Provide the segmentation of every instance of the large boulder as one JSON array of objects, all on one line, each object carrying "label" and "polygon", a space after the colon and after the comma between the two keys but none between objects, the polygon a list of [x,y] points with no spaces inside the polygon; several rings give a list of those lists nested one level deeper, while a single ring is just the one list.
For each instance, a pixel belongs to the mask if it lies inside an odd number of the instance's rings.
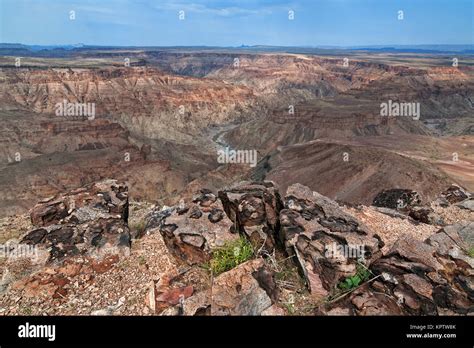
[{"label": "large boulder", "polygon": [[288,254],[294,256],[306,280],[313,297],[320,299],[329,295],[342,279],[356,274],[358,264],[370,265],[371,260],[377,257],[383,244],[379,237],[360,221],[347,213],[335,202],[300,184],[295,184],[288,188],[285,198],[285,209],[280,212],[280,237]]},{"label": "large boulder", "polygon": [[212,285],[211,310],[211,315],[261,315],[265,310],[269,309],[276,300],[278,295],[273,273],[265,264],[264,259],[258,258],[244,263],[229,271],[223,273],[216,277]]},{"label": "large boulder", "polygon": [[233,187],[222,191],[218,194],[222,202],[225,211],[233,223],[237,231],[245,236],[254,244],[263,249],[264,248],[268,251],[272,251],[275,246],[275,236],[278,232],[279,218],[279,213],[282,207],[280,195],[278,190],[272,182],[243,182]]},{"label": "large boulder", "polygon": [[149,214],[145,229],[147,233],[152,233],[157,230],[161,233],[166,244],[172,254],[191,265],[205,262],[209,260],[214,249],[224,246],[227,243],[237,240],[239,236],[234,227],[233,223],[225,214],[222,204],[218,198],[208,190],[204,189],[194,197],[193,202],[187,203],[181,202],[176,206],[160,210],[156,209]]},{"label": "large boulder", "polygon": [[456,204],[459,208],[465,209],[471,211],[469,212],[474,212],[474,200],[473,198],[469,198]]},{"label": "large boulder", "polygon": [[89,254],[98,258],[108,254],[128,254],[130,246],[130,232],[127,224],[128,214],[128,189],[126,185],[115,180],[105,180],[38,203],[31,211],[31,219],[36,228],[30,231],[21,239],[21,243],[32,245],[48,250],[50,254],[49,261],[60,260],[68,256]]}]

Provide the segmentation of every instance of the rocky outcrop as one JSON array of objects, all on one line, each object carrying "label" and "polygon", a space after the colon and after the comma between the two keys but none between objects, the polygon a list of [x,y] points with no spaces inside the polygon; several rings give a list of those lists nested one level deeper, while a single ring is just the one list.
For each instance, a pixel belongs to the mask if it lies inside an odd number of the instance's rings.
[{"label": "rocky outcrop", "polygon": [[281,231],[280,236],[288,253],[294,256],[303,273],[313,297],[321,299],[329,295],[341,280],[356,273],[357,264],[362,262],[367,265],[378,255],[383,244],[379,237],[366,226],[354,217],[347,214],[333,201],[299,184],[295,184],[288,188],[285,198],[285,209],[281,211],[280,216]]},{"label": "rocky outcrop", "polygon": [[190,264],[202,263],[209,260],[212,250],[225,245],[225,243],[238,239],[239,235],[236,230],[232,221],[228,219],[224,211],[222,204],[213,193],[208,190],[204,189],[194,197],[193,202],[186,204],[182,201],[177,206],[160,210],[155,210],[148,216],[147,220],[146,231],[152,233],[157,230],[161,233],[165,242],[169,249],[174,255]]},{"label": "rocky outcrop", "polygon": [[[287,252],[293,254],[303,273],[313,297],[320,300],[335,298],[318,309],[319,314],[372,315],[416,315],[467,314],[474,311],[473,283],[474,279],[474,259],[467,254],[472,245],[473,226],[469,221],[445,227],[423,242],[408,236],[402,236],[384,256],[379,251],[382,246],[377,235],[334,202],[297,183],[288,189],[285,199],[285,209],[280,213],[281,233]],[[363,285],[348,292],[341,291],[340,284],[344,280],[358,275],[358,265],[364,265],[370,273]],[[417,200],[408,198],[417,196],[403,193],[401,197],[408,197],[405,201],[408,205]],[[355,246],[362,246],[358,250]]]},{"label": "rocky outcrop", "polygon": [[239,233],[243,234],[259,247],[263,247],[268,251],[273,251],[276,242],[275,237],[279,228],[279,213],[282,207],[279,191],[272,182],[257,183],[253,182],[243,182],[231,188],[219,192],[219,197],[223,203],[224,209]]},{"label": "rocky outcrop", "polygon": [[242,264],[231,270],[216,277],[212,285],[212,296],[211,315],[261,315],[264,311],[269,309],[275,301],[277,297],[277,289],[273,277],[273,273],[265,264],[264,260],[259,258]]},{"label": "rocky outcrop", "polygon": [[209,190],[203,189],[194,197],[191,203],[180,202],[177,206],[153,211],[147,218],[146,231],[152,233],[156,227],[162,235],[167,245],[173,254],[190,264],[202,263],[209,260],[213,250],[237,239],[241,235],[251,241],[253,245],[260,249],[270,252],[274,250],[279,226],[279,211],[282,205],[277,188],[271,182],[259,183],[250,183],[244,182],[234,187],[219,192],[218,197]]},{"label": "rocky outcrop", "polygon": [[[422,225],[405,212],[385,207],[355,207],[342,205],[300,184],[290,185],[282,203],[277,187],[271,182],[243,182],[216,195],[211,190],[201,189],[189,202],[181,201],[174,207],[150,208],[143,238],[158,239],[162,246],[156,250],[156,242],[143,247],[134,258],[132,273],[148,270],[157,250],[165,257],[154,265],[160,276],[146,279],[142,294],[147,313],[159,315],[280,315],[295,313],[295,306],[306,308],[303,313],[329,315],[467,315],[474,312],[474,260],[472,256],[474,225],[471,221],[461,221],[441,228],[431,225]],[[50,260],[62,261],[42,268],[22,281],[5,271],[0,286],[3,292],[13,289],[30,298],[44,294],[54,300],[63,300],[76,285],[62,274],[73,274],[78,279],[82,268],[76,264],[78,259],[91,264],[94,274],[88,271],[85,287],[93,283],[94,275],[110,271],[121,259],[117,254],[130,252],[130,235],[127,224],[128,208],[127,186],[114,180],[107,180],[40,202],[32,211],[32,220],[38,225],[20,241],[46,250]],[[233,252],[225,254],[225,266],[219,273],[204,269],[203,264],[212,268],[213,262],[222,262],[217,251],[225,251],[226,245],[246,238],[255,248],[243,259],[229,261]],[[120,301],[92,313],[96,315],[110,314],[127,305],[126,297]],[[423,207],[414,205],[409,212]],[[85,255],[81,258],[69,258],[74,255]],[[128,267],[122,262],[117,267]]]},{"label": "rocky outcrop", "polygon": [[381,192],[374,198],[373,203],[374,206],[402,210],[406,210],[421,204],[421,199],[418,193],[414,191],[407,189],[391,189],[389,190],[385,190]]},{"label": "rocky outcrop", "polygon": [[410,239],[400,239],[387,256],[376,261],[371,269],[375,272],[382,275],[381,280],[385,294],[390,294],[396,299],[404,314],[436,315],[441,314],[466,314],[474,311],[474,259],[467,254],[467,245],[459,234],[460,227],[449,226],[427,239],[424,243]]},{"label": "rocky outcrop", "polygon": [[33,207],[30,213],[32,224],[36,226],[48,226],[54,224],[66,222],[81,223],[102,217],[106,218],[110,217],[117,218],[128,222],[128,187],[113,180],[106,180],[86,187],[77,189],[65,194],[54,197],[41,201]]},{"label": "rocky outcrop", "polygon": [[470,224],[459,224],[445,227],[423,242],[407,236],[401,238],[397,241],[388,254],[374,261],[370,268],[374,275],[374,281],[365,284],[351,293],[343,300],[329,304],[321,313],[325,314],[340,312],[356,315],[449,315],[474,313],[474,259],[468,255],[467,250],[468,245],[465,240],[466,228],[472,233],[474,232]]},{"label": "rocky outcrop", "polygon": [[102,256],[109,253],[128,253],[130,245],[130,234],[127,222],[128,218],[128,188],[125,184],[112,180],[105,180],[38,203],[31,211],[31,220],[36,229],[30,231],[21,239],[21,243],[33,245],[49,250],[50,256],[49,260],[61,260],[67,256],[86,254],[97,256]]},{"label": "rocky outcrop", "polygon": [[456,203],[463,201],[467,199],[471,196],[468,192],[459,186],[457,185],[451,185],[449,188],[442,192],[441,196],[445,199],[451,204]]}]

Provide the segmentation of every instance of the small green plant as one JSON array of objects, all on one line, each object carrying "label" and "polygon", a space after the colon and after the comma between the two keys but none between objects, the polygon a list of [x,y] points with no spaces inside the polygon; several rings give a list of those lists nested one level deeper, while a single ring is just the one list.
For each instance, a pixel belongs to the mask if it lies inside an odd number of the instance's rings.
[{"label": "small green plant", "polygon": [[23,315],[31,315],[32,313],[32,308],[30,306],[26,306],[24,307],[20,307],[20,311],[21,311]]},{"label": "small green plant", "polygon": [[296,311],[295,305],[293,303],[289,303],[287,302],[282,304],[284,305],[284,306],[287,311],[288,314],[290,315],[294,315]]},{"label": "small green plant", "polygon": [[252,258],[254,251],[252,244],[248,240],[241,236],[238,240],[227,243],[222,247],[215,250],[212,255],[209,265],[211,272],[215,275],[221,274]]},{"label": "small green plant", "polygon": [[137,221],[130,225],[132,231],[136,231],[136,235],[138,235],[138,236],[142,235],[145,229],[146,225],[145,221]]},{"label": "small green plant", "polygon": [[468,251],[469,256],[474,258],[474,247],[471,247]]},{"label": "small green plant", "polygon": [[139,265],[145,265],[146,263],[146,259],[142,254],[140,257],[139,255],[138,261]]},{"label": "small green plant", "polygon": [[356,270],[357,268],[357,271],[355,275],[348,277],[338,284],[338,288],[343,291],[348,291],[353,289],[357,287],[364,282],[370,279],[371,275],[371,272],[364,266],[360,264],[358,264]]}]

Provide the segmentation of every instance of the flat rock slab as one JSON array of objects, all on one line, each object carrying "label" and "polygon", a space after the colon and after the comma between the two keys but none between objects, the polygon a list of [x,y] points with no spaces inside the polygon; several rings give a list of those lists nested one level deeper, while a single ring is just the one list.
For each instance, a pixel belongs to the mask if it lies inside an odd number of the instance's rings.
[{"label": "flat rock slab", "polygon": [[[211,310],[211,315],[260,315],[272,306],[272,299],[275,288],[270,271],[265,269],[265,263],[263,259],[259,259],[251,260],[244,263],[231,270],[224,273],[215,278],[212,287]],[[267,276],[262,275],[267,273]]]},{"label": "flat rock slab", "polygon": [[173,255],[191,265],[206,262],[211,258],[212,251],[229,243],[238,239],[240,235],[235,232],[234,224],[225,214],[222,204],[219,199],[207,190],[202,190],[202,192],[194,198],[193,202],[186,204],[182,201],[180,205],[163,210],[157,210],[151,213],[147,220],[147,224],[146,231],[153,232],[156,227],[162,235],[167,246]]}]

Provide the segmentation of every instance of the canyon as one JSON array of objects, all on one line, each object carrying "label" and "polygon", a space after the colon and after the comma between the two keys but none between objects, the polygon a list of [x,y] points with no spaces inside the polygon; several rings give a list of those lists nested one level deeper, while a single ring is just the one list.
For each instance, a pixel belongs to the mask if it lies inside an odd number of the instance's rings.
[{"label": "canyon", "polygon": [[[106,177],[131,180],[132,197],[162,203],[172,203],[199,184],[218,189],[226,185],[224,178],[271,178],[286,187],[293,180],[284,178],[291,161],[291,176],[311,175],[306,165],[316,167],[314,179],[300,179],[306,184],[332,197],[355,203],[369,203],[377,190],[398,186],[417,187],[430,199],[452,182],[473,190],[473,108],[474,71],[468,56],[455,68],[443,63],[443,57],[399,57],[396,64],[387,59],[349,57],[347,67],[343,57],[314,56],[307,54],[263,52],[168,50],[98,50],[76,49],[66,57],[34,58],[22,58],[22,66],[15,67],[13,59],[3,56],[0,74],[0,111],[2,119],[2,192],[6,192],[1,216],[24,211],[39,198]],[[217,163],[215,134],[226,144],[236,150],[256,149],[259,165],[255,169]],[[388,101],[417,102],[422,106],[420,121],[402,117],[380,117],[380,104]],[[55,105],[64,101],[71,103],[94,103],[96,116],[94,121],[55,115]],[[321,189],[323,178],[334,180]],[[389,172],[391,162],[396,162],[394,173]],[[374,179],[376,184],[372,191],[367,187]],[[122,63],[126,58],[131,62],[128,67]]]},{"label": "canyon", "polygon": [[[472,236],[474,177],[474,56],[463,54],[456,68],[446,54],[371,54],[352,51],[318,54],[257,49],[139,48],[80,48],[16,53],[22,56],[20,66],[15,66],[15,48],[0,51],[0,238],[38,246],[41,258],[19,270],[4,260],[0,290],[3,314],[24,314],[27,307],[38,313],[62,314],[259,315],[300,314],[304,315],[467,314],[472,310]],[[353,259],[330,259],[323,251],[337,243],[365,246],[367,269],[374,278],[340,300],[334,290],[343,279],[364,278],[366,273]],[[252,257],[221,274],[209,273],[213,258],[225,244],[251,243]],[[382,104],[419,106],[416,117],[397,116],[380,112]],[[74,113],[73,105],[89,105],[95,116]],[[57,113],[57,104],[71,105],[70,112]],[[243,292],[232,290],[237,278],[242,279]],[[126,266],[131,262],[138,265],[140,275]],[[118,293],[112,295],[111,284],[121,284]],[[402,200],[403,206],[393,205],[393,195]],[[71,292],[81,301],[79,308],[73,303]],[[104,289],[110,300],[96,298]],[[40,306],[40,292],[48,298]],[[135,303],[124,296],[132,291]],[[404,200],[415,195],[417,204]],[[129,284],[141,284],[131,291]]]}]

